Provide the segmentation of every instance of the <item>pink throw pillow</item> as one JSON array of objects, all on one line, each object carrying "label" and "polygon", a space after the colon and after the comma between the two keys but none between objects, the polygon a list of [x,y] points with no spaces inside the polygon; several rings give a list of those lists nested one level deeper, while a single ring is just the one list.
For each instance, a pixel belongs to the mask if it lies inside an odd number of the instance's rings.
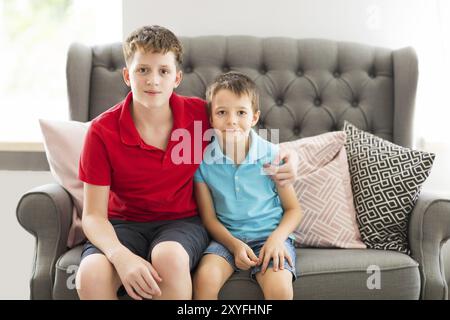
[{"label": "pink throw pillow", "polygon": [[64,187],[72,196],[74,207],[72,214],[72,222],[67,243],[67,247],[71,248],[80,243],[85,239],[81,226],[81,217],[83,205],[83,183],[78,178],[78,168],[79,160],[85,136],[90,126],[90,122],[85,123],[74,121],[66,121],[48,120],[40,119],[39,121],[44,140],[44,146],[51,173],[58,183]]},{"label": "pink throw pillow", "polygon": [[296,245],[300,247],[327,247],[350,248],[367,248],[361,240],[356,218],[356,211],[354,205],[345,146],[346,134],[342,131],[331,132],[290,142],[280,143],[281,148],[293,149],[299,157],[298,178],[293,184],[303,212],[303,218],[299,226],[294,232]]}]

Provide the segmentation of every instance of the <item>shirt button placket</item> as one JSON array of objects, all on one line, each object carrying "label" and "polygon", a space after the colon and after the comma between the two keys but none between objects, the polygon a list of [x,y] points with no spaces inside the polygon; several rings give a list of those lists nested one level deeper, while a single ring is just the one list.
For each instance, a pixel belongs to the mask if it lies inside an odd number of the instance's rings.
[{"label": "shirt button placket", "polygon": [[239,181],[239,177],[237,173],[237,171],[236,169],[235,176],[235,189],[236,199],[239,199],[240,197],[240,192]]}]

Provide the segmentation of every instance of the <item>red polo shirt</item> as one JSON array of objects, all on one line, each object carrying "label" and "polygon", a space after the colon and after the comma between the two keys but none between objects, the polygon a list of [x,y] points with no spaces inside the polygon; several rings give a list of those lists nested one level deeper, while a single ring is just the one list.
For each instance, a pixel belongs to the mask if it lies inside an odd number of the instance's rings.
[{"label": "red polo shirt", "polygon": [[[80,159],[79,172],[79,179],[92,185],[110,186],[108,213],[109,219],[117,219],[141,222],[163,220],[173,220],[197,215],[197,207],[193,193],[193,176],[199,165],[203,151],[208,143],[202,139],[204,131],[210,128],[205,101],[198,98],[180,96],[173,93],[169,101],[173,116],[173,130],[181,129],[174,133],[175,139],[170,139],[165,151],[146,144],[140,136],[135,126],[131,115],[130,106],[132,99],[131,91],[122,102],[106,111],[94,119],[86,136]],[[180,164],[179,157],[173,157],[172,154],[184,156],[185,161],[190,155],[191,160]],[[191,146],[191,150],[180,151],[180,141],[185,146]],[[194,147],[195,140],[200,144]]]}]

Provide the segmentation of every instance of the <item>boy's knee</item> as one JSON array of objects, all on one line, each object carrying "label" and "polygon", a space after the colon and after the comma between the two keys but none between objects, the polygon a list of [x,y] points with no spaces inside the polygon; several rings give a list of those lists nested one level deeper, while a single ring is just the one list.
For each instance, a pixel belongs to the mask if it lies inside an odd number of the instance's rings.
[{"label": "boy's knee", "polygon": [[222,276],[221,271],[220,269],[214,266],[203,264],[204,265],[199,265],[194,275],[194,282],[202,286],[211,287],[215,287],[220,281]]},{"label": "boy's knee", "polygon": [[293,298],[293,291],[292,284],[282,283],[284,282],[278,282],[277,284],[269,285],[264,288],[263,291],[265,299],[274,300],[292,300]]},{"label": "boy's knee", "polygon": [[86,257],[81,263],[77,272],[76,279],[76,288],[79,294],[87,293],[104,288],[120,287],[120,280],[116,274],[114,267],[104,255],[97,254]]},{"label": "boy's knee", "polygon": [[174,272],[181,272],[189,270],[189,256],[183,246],[177,242],[171,241],[162,242],[155,246],[152,251],[151,256],[152,265],[154,265],[158,272],[164,272],[172,274]]}]

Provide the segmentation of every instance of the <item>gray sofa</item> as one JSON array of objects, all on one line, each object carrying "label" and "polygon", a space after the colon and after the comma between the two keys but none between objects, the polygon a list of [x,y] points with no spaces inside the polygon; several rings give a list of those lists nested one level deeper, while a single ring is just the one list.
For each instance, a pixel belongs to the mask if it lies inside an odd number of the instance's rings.
[{"label": "gray sofa", "polygon": [[[314,39],[264,38],[245,36],[205,36],[181,39],[185,48],[184,79],[177,91],[182,94],[203,97],[207,85],[218,74],[232,69],[246,73],[255,80],[262,94],[260,128],[280,128],[280,141],[292,140],[340,129],[345,119],[365,130],[403,146],[411,146],[414,108],[419,65],[413,48],[394,50],[353,43]],[[294,299],[448,299],[448,285],[450,278],[450,202],[423,192],[412,213],[409,225],[409,240],[412,256],[392,251],[312,248],[299,249],[297,267],[299,277],[294,286]],[[77,299],[76,290],[70,286],[80,259],[81,245],[68,251],[66,244],[73,205],[70,195],[59,185],[51,184],[37,187],[24,194],[17,207],[17,217],[21,225],[36,238],[35,259],[30,283],[31,299]],[[120,43],[90,47],[73,43],[68,53],[67,78],[71,120],[88,121],[122,99],[129,90],[122,81],[121,70],[124,65]],[[262,299],[262,294],[257,284],[249,279],[246,271],[232,276],[220,293],[221,299]]]}]

